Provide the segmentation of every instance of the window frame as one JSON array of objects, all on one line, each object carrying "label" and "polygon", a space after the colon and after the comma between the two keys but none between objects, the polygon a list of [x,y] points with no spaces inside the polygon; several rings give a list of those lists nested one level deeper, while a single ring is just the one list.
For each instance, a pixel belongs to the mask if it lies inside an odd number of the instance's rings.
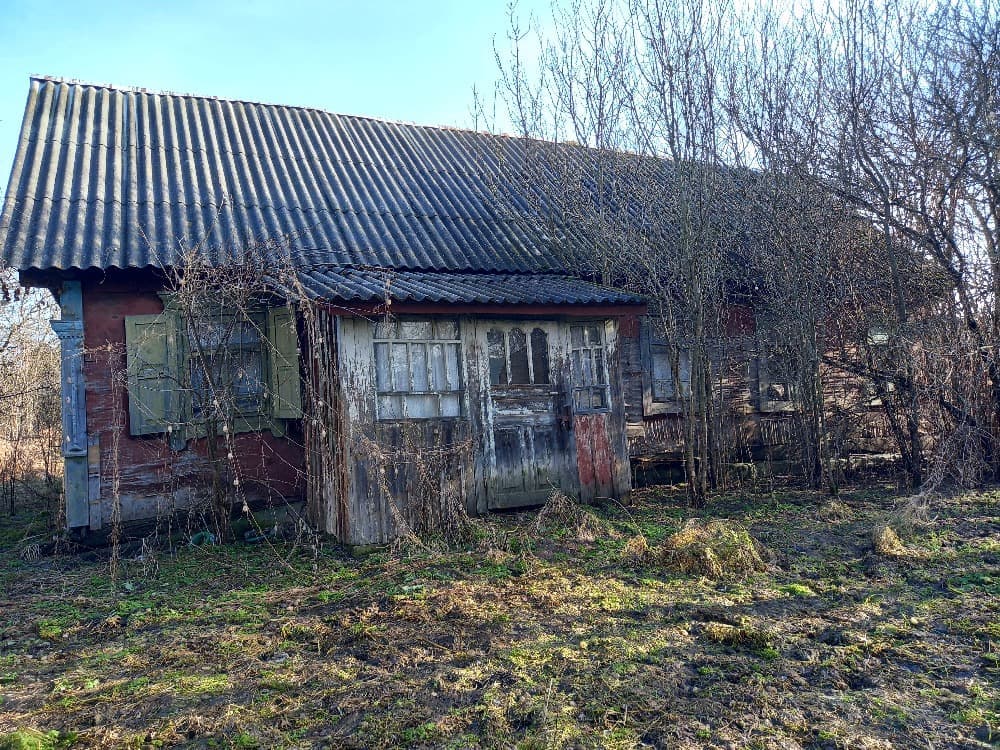
[{"label": "window frame", "polygon": [[674,395],[668,399],[658,399],[655,395],[655,360],[657,347],[665,349],[669,357],[671,347],[665,338],[659,342],[654,332],[654,325],[647,317],[640,320],[640,360],[643,391],[643,415],[648,416],[663,414],[675,414],[683,412],[683,399],[691,396],[691,350],[683,346],[678,353],[682,360],[686,357],[688,365],[686,382],[681,378],[680,395],[675,381],[674,386]]},{"label": "window frame", "polygon": [[[541,387],[549,389],[553,386],[552,377],[552,354],[549,332],[529,320],[525,325],[493,324],[486,330],[488,384],[491,389]],[[524,337],[528,382],[512,382],[512,348],[510,344],[511,335],[514,330],[519,330]],[[504,355],[502,372],[507,382],[493,382],[493,354],[490,350],[490,337],[495,332],[501,334]],[[546,372],[544,381],[537,380],[536,367],[536,352],[534,339],[536,332],[541,334],[545,341],[544,360]]]},{"label": "window frame", "polygon": [[[172,449],[180,451],[186,447],[188,440],[206,438],[213,422],[231,433],[270,431],[275,437],[286,436],[290,423],[301,419],[300,372],[296,317],[292,308],[271,297],[256,298],[246,314],[214,301],[207,303],[194,316],[183,313],[174,292],[158,292],[164,308],[157,314],[125,316],[126,363],[129,374],[128,396],[129,432],[132,436],[167,435]],[[198,361],[199,355],[191,340],[189,323],[202,319],[238,319],[246,316],[257,332],[260,368],[261,397],[255,409],[240,408],[218,414],[215,419],[196,413],[192,365]],[[154,380],[170,383],[169,391],[159,388],[165,395],[159,418],[146,412],[151,410],[141,384],[143,365],[140,355],[143,345],[139,330],[155,324],[159,326],[163,340],[163,359],[155,368]],[[279,402],[277,397],[282,387],[287,391],[285,402]],[[277,369],[281,371],[281,382],[288,378],[288,386],[280,386]]]},{"label": "window frame", "polygon": [[[775,326],[766,322],[757,326],[757,353],[755,359],[756,370],[757,410],[761,413],[782,413],[795,412],[799,410],[799,401],[796,391],[795,384],[791,378],[780,380],[771,377],[770,367],[769,363],[780,358],[773,353],[777,346],[779,329]],[[784,383],[787,388],[788,399],[771,399],[767,397],[767,392],[770,386],[775,383]]]},{"label": "window frame", "polygon": [[[241,353],[245,350],[242,342],[232,343],[236,325],[245,325],[244,321],[237,320],[244,315],[222,309],[205,315],[191,316],[190,320],[182,320],[184,343],[184,375],[188,380],[191,395],[189,413],[190,421],[195,424],[206,421],[197,405],[199,399],[195,381],[195,368],[199,366],[202,355],[192,343],[190,326],[198,320],[224,323],[229,335],[227,342],[218,344],[207,356],[212,357],[230,355],[235,352]],[[260,396],[255,408],[242,408],[238,397],[233,393],[232,400],[234,408],[226,421],[250,425],[270,416],[272,395],[269,380],[270,367],[266,308],[254,307],[246,312],[245,319],[257,333],[256,346],[248,349],[254,351],[259,358],[260,372]],[[230,389],[235,381],[230,371],[226,380]]]},{"label": "window frame", "polygon": [[[462,362],[463,350],[462,324],[458,316],[400,316],[373,322],[371,327],[374,404],[374,421],[384,423],[435,420],[464,420],[467,414],[465,369]],[[379,379],[380,367],[379,356],[380,346],[384,346],[387,356],[384,371],[388,373],[389,385],[394,387],[393,351],[397,345],[406,345],[406,379],[410,387],[402,390],[392,387],[388,389],[380,388]],[[429,387],[435,378],[431,348],[434,344],[442,347],[442,363],[444,376],[450,386],[448,347],[454,347],[455,387],[446,389],[433,389]],[[415,416],[408,414],[408,396],[425,397],[436,397],[436,414]],[[416,345],[424,348],[423,358],[428,389],[414,390],[414,378],[412,349]],[[432,338],[403,338],[399,334],[403,325],[409,323],[430,323]],[[398,398],[400,414],[384,414],[383,398]],[[458,414],[443,414],[445,397],[456,397]],[[455,334],[453,338],[438,337],[439,325],[452,324]],[[384,326],[395,326],[395,336],[380,335],[379,329]]]},{"label": "window frame", "polygon": [[[582,320],[569,323],[567,333],[567,351],[569,359],[570,381],[570,394],[574,412],[580,414],[611,413],[610,369],[608,361],[608,332],[605,320]],[[589,358],[593,366],[593,352],[599,350],[601,354],[601,362],[599,376],[604,382],[592,383],[580,382],[578,376],[585,373],[578,373],[575,363],[575,352],[590,352]],[[587,341],[588,337],[586,331],[590,328],[597,330],[600,339],[599,346],[594,346]],[[576,327],[583,330],[583,345],[578,347],[573,344],[573,331]],[[599,407],[593,407],[593,394],[598,391],[602,393],[603,405]],[[581,406],[580,394],[584,392],[590,393],[589,406]]]}]

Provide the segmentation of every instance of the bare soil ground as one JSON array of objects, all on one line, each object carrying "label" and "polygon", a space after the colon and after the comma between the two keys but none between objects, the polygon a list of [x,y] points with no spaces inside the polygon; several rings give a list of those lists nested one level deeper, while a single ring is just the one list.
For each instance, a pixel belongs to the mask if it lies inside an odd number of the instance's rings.
[{"label": "bare soil ground", "polygon": [[[99,554],[22,559],[23,539],[37,532],[29,518],[6,519],[0,529],[0,738],[0,746],[32,741],[40,747],[664,748],[969,748],[998,746],[1000,715],[1000,493],[967,494],[935,501],[931,524],[906,538],[896,557],[872,553],[872,530],[899,501],[886,489],[848,491],[838,503],[798,490],[760,497],[726,495],[699,511],[683,508],[681,496],[665,490],[643,490],[628,509],[611,506],[580,523],[538,530],[534,513],[494,517],[477,526],[477,537],[461,550],[391,550],[356,559],[339,550],[239,544],[162,551],[122,562],[116,582]],[[654,556],[634,554],[639,531],[653,549],[692,516],[738,520],[771,552],[766,571],[718,581],[669,571]]]}]

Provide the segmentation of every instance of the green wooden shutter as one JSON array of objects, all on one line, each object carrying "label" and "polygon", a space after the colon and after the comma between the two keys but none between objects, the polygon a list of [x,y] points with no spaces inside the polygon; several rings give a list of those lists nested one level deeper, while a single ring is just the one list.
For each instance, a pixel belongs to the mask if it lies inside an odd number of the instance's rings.
[{"label": "green wooden shutter", "polygon": [[302,417],[298,342],[294,312],[286,307],[268,309],[268,337],[270,344],[270,372],[271,414],[272,418],[295,419]]},{"label": "green wooden shutter", "polygon": [[177,315],[164,313],[159,315],[139,315],[125,317],[130,431],[132,435],[156,434],[166,432],[169,425],[178,425],[180,413],[180,391],[178,359]]}]

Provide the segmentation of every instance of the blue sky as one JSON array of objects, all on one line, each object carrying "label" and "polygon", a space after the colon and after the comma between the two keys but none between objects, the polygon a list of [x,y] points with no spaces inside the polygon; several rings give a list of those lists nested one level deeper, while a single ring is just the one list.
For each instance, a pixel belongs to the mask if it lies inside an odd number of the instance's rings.
[{"label": "blue sky", "polygon": [[[0,188],[5,188],[17,141],[30,73],[163,90],[317,107],[337,112],[444,125],[472,126],[472,86],[492,96],[496,74],[492,40],[504,46],[507,23],[507,0],[346,1],[342,0],[170,0],[161,3],[144,0],[0,0]],[[519,0],[518,14],[547,9],[546,0]]]}]

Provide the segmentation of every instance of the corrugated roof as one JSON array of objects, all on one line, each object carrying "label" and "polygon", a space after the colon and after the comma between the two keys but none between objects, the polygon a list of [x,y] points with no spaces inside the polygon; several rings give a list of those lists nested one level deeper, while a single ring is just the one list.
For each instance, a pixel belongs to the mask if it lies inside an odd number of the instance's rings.
[{"label": "corrugated roof", "polygon": [[[169,266],[176,263],[181,249],[197,245],[220,255],[251,243],[279,243],[298,265],[379,266],[410,270],[510,273],[564,272],[551,249],[552,224],[535,219],[529,204],[496,177],[498,164],[518,159],[517,139],[461,130],[404,124],[306,109],[37,78],[32,78],[18,147],[0,222],[3,259],[18,269]],[[577,228],[569,226],[554,229],[561,242],[582,241]]]},{"label": "corrugated roof", "polygon": [[300,293],[313,298],[342,300],[348,302],[380,302],[390,300],[401,302],[442,303],[515,304],[619,305],[642,304],[642,298],[620,290],[554,274],[485,274],[314,268],[298,272],[297,277],[301,287]]}]

